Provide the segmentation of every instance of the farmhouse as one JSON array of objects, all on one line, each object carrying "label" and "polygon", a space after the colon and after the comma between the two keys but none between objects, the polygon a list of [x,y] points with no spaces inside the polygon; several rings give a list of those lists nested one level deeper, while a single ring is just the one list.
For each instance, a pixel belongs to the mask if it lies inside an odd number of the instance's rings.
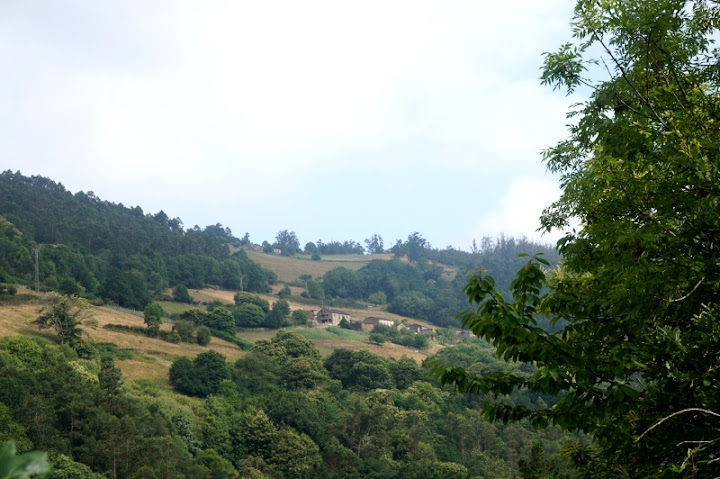
[{"label": "farmhouse", "polygon": [[341,320],[344,318],[348,321],[351,321],[351,315],[348,313],[343,311],[328,309],[330,308],[323,308],[316,313],[314,322],[313,327],[338,326]]},{"label": "farmhouse", "polygon": [[415,334],[430,334],[434,332],[434,328],[426,327],[422,325],[415,323],[413,323],[408,326],[409,330]]},{"label": "farmhouse", "polygon": [[360,328],[364,331],[371,331],[377,325],[381,325],[390,327],[394,327],[395,325],[393,321],[389,319],[382,318],[376,317],[367,317],[362,323]]}]

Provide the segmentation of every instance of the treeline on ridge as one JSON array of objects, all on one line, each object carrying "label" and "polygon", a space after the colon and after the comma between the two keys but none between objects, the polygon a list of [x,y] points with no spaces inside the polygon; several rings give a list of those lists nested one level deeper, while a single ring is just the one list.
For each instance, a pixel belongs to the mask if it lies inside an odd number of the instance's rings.
[{"label": "treeline on ridge", "polygon": [[177,285],[193,288],[215,285],[223,288],[264,293],[270,291],[269,284],[275,282],[277,276],[248,259],[243,249],[231,254],[227,244],[240,242],[230,230],[219,224],[185,229],[180,218],[171,219],[163,211],[148,215],[138,206],[130,208],[102,200],[90,192],[69,193],[61,184],[40,176],[25,177],[19,172],[6,171],[0,174],[0,275],[0,280],[32,284],[34,277],[34,252],[38,248],[40,283],[46,288],[93,298],[103,298],[125,307],[141,309],[151,301],[151,294],[162,295],[167,288]]},{"label": "treeline on ridge", "polygon": [[[443,250],[435,249],[417,233],[412,233],[405,242],[398,240],[391,250],[395,258],[391,260],[374,260],[356,271],[341,267],[332,270],[324,274],[322,284],[325,298],[338,298],[364,300],[380,305],[387,305],[387,310],[400,315],[427,320],[439,326],[444,327],[455,324],[455,315],[467,307],[467,299],[463,291],[469,271],[483,271],[493,276],[500,291],[510,297],[509,289],[516,272],[527,260],[522,254],[541,253],[552,263],[559,262],[559,256],[553,247],[544,244],[502,236],[496,239],[483,238],[480,248],[473,244],[473,252],[466,252],[449,247]],[[456,271],[451,279],[446,278],[445,270],[441,265],[453,267]],[[400,260],[405,256],[409,261]]]}]

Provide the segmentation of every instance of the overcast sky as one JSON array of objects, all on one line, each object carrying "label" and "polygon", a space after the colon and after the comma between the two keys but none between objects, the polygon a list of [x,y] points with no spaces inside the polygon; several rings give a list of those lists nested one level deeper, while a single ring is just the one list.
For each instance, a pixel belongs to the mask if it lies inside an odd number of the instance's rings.
[{"label": "overcast sky", "polygon": [[0,169],[50,177],[72,191],[92,191],[102,199],[182,219],[186,227],[221,223],[239,237],[248,231],[252,241],[271,240],[282,229],[294,230],[301,241],[362,240],[379,233],[387,246],[417,230],[436,247],[453,246],[468,249],[473,239],[505,233],[553,242],[560,234],[541,237],[537,234],[539,212],[559,195],[557,180],[546,172],[539,153],[567,135],[565,113],[572,100],[539,84],[541,54],[569,40],[572,3],[566,0],[466,1],[269,1],[89,0],[81,1],[3,0],[0,11]]}]

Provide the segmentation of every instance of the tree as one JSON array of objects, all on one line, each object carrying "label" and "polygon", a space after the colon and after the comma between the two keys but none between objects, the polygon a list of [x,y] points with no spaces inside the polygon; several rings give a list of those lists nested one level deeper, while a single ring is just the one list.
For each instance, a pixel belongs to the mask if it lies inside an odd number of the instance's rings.
[{"label": "tree", "polygon": [[287,317],[289,316],[290,312],[289,304],[285,299],[280,299],[274,303],[270,312],[265,319],[265,325],[270,328],[277,329],[288,325]]},{"label": "tree", "polygon": [[383,240],[380,235],[375,234],[370,238],[364,241],[367,247],[368,254],[380,254],[384,252]]},{"label": "tree", "polygon": [[[468,298],[480,307],[462,314],[463,325],[497,346],[498,355],[506,360],[536,363],[537,371],[529,377],[498,372],[475,378],[460,368],[435,367],[442,380],[468,392],[508,393],[523,388],[557,397],[553,408],[534,410],[495,403],[485,411],[490,418],[508,420],[529,419],[536,427],[552,424],[589,433],[594,437],[593,448],[574,446],[574,456],[595,477],[709,477],[718,475],[717,442],[720,436],[717,354],[720,347],[720,314],[717,279],[720,274],[716,238],[720,236],[718,153],[720,141],[718,51],[711,46],[720,25],[720,9],[715,2],[666,0],[631,2],[595,2],[578,0],[573,21],[575,41],[546,56],[542,82],[571,92],[581,86],[587,87],[591,97],[569,114],[578,119],[570,129],[570,137],[544,153],[549,169],[561,175],[562,197],[542,213],[544,229],[564,228],[575,218],[580,225],[558,243],[564,265],[550,272],[543,270],[544,259],[536,256],[520,270],[512,286],[512,299],[501,296],[490,277],[475,274],[466,287]],[[592,62],[591,53],[599,53],[607,79],[595,83],[582,74]],[[554,335],[536,326],[539,315],[567,325]]]},{"label": "tree", "polygon": [[195,327],[193,323],[189,321],[185,320],[179,320],[174,323],[172,327],[172,331],[177,334],[181,342],[192,343],[196,342],[195,333]]},{"label": "tree", "polygon": [[43,306],[38,311],[40,315],[32,322],[38,325],[41,329],[50,328],[54,330],[62,344],[75,345],[81,338],[82,333],[81,326],[84,325],[94,327],[97,323],[93,316],[93,308],[85,299],[74,296],[64,296],[58,293],[52,292],[46,294],[42,301]]},{"label": "tree", "polygon": [[286,230],[281,230],[276,236],[276,240],[275,247],[280,249],[283,256],[291,256],[296,254],[300,249],[300,244],[295,232]]},{"label": "tree", "polygon": [[247,303],[251,303],[258,306],[266,313],[270,312],[270,307],[268,301],[254,294],[249,293],[245,292],[239,292],[234,295],[234,301],[236,306],[240,306]]},{"label": "tree", "polygon": [[234,335],[236,332],[236,328],[235,319],[232,313],[225,307],[218,307],[208,314],[205,320],[205,325],[210,328],[225,332]]},{"label": "tree", "polygon": [[147,327],[148,333],[149,335],[154,337],[158,334],[164,313],[163,309],[159,304],[155,303],[151,303],[145,307],[144,314],[144,321]]},{"label": "tree", "polygon": [[378,291],[373,293],[368,296],[368,302],[369,302],[376,305],[383,305],[387,303],[387,297],[385,293],[381,291]]},{"label": "tree", "polygon": [[193,301],[187,289],[184,285],[180,284],[174,288],[173,293],[173,300],[179,302],[183,303],[192,304]]},{"label": "tree", "polygon": [[266,315],[262,308],[256,304],[250,303],[248,302],[234,308],[233,313],[237,327],[260,327],[265,320]]},{"label": "tree", "polygon": [[204,326],[199,326],[196,330],[196,340],[199,345],[204,346],[208,345],[211,340],[211,332],[208,327]]},{"label": "tree", "polygon": [[310,298],[315,299],[324,299],[324,291],[323,286],[319,281],[309,280],[306,282],[307,286],[307,291]]},{"label": "tree", "polygon": [[169,379],[172,386],[179,391],[186,394],[196,396],[205,397],[211,394],[217,393],[223,380],[228,379],[229,374],[226,363],[225,357],[214,351],[208,351],[199,354],[193,361],[186,357],[181,357],[174,361],[169,372]]},{"label": "tree", "polygon": [[405,250],[409,260],[412,262],[417,262],[421,258],[425,256],[425,252],[431,248],[431,244],[417,232],[415,232],[408,236],[407,242],[405,244]]},{"label": "tree", "polygon": [[304,248],[304,252],[311,255],[315,253],[317,253],[317,248],[316,244],[312,242],[307,242]]},{"label": "tree", "polygon": [[299,309],[292,311],[292,319],[294,324],[302,326],[306,325],[308,321],[308,317],[305,311]]},{"label": "tree", "polygon": [[378,346],[382,346],[386,341],[387,343],[387,337],[384,335],[380,333],[376,332],[372,332],[369,336],[369,342]]}]

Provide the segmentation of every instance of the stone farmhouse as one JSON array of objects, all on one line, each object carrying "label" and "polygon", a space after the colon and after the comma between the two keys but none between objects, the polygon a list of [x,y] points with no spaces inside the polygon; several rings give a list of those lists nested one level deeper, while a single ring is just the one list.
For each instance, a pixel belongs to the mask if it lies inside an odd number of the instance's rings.
[{"label": "stone farmhouse", "polygon": [[347,321],[352,321],[350,314],[346,312],[327,308],[323,308],[314,314],[313,327],[317,327],[338,326],[344,317]]},{"label": "stone farmhouse", "polygon": [[415,334],[430,334],[436,331],[432,328],[428,327],[415,323],[411,323],[413,324],[408,325],[408,329]]},{"label": "stone farmhouse", "polygon": [[391,327],[395,327],[395,322],[389,319],[374,317],[367,317],[361,324],[361,329],[364,331],[371,331],[377,325],[381,325]]}]

